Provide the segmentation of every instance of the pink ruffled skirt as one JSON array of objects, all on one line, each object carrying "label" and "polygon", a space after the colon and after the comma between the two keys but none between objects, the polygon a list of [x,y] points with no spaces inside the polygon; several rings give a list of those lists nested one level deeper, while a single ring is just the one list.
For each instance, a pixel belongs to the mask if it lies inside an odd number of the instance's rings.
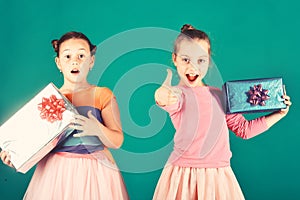
[{"label": "pink ruffled skirt", "polygon": [[62,152],[62,153],[49,154],[49,155],[39,162],[23,199],[30,200],[117,200],[125,200],[129,199],[127,193],[121,174],[116,165],[109,160],[104,153],[100,152],[92,154],[75,154]]},{"label": "pink ruffled skirt", "polygon": [[239,185],[233,172],[231,167],[215,168],[196,168],[175,166],[171,165],[167,165],[164,169],[162,173],[156,188],[153,200],[221,200],[244,200],[244,197]]}]

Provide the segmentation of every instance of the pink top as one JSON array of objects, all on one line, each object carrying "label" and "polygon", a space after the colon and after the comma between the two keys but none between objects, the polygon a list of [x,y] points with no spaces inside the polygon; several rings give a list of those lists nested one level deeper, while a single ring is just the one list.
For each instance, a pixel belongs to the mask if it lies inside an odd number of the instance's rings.
[{"label": "pink top", "polygon": [[232,155],[229,144],[229,133],[228,128],[241,138],[246,139],[253,137],[267,130],[268,128],[264,116],[250,121],[246,120],[242,114],[232,114],[226,115],[222,105],[222,93],[219,89],[211,87],[197,87],[193,88],[182,86],[177,86],[183,91],[180,100],[174,105],[161,107],[168,112],[170,116],[176,131],[174,138],[174,149],[167,163],[185,167],[210,168],[215,168],[229,166],[230,164],[230,159]]}]

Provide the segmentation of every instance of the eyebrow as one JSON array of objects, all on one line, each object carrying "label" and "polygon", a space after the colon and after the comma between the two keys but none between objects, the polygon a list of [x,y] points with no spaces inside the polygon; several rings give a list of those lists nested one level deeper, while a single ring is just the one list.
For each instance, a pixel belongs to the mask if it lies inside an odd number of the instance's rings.
[{"label": "eyebrow", "polygon": [[[63,52],[66,52],[72,50],[70,49],[67,49],[63,50]],[[77,50],[81,50],[86,51],[86,49],[84,48],[80,48]]]},{"label": "eyebrow", "polygon": [[[182,56],[189,57],[190,57],[190,56],[182,54],[179,54],[180,58]],[[200,56],[198,58],[208,57],[210,56],[204,55]]]}]

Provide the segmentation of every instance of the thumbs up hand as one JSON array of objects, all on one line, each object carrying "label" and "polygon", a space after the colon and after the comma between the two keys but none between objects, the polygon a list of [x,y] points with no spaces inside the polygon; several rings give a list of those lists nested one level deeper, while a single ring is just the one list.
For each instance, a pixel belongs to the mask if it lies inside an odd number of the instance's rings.
[{"label": "thumbs up hand", "polygon": [[171,83],[172,77],[172,71],[169,69],[167,69],[167,76],[161,87],[158,88],[155,93],[155,100],[159,106],[166,106],[174,104],[178,102],[182,92],[179,88],[172,87]]}]

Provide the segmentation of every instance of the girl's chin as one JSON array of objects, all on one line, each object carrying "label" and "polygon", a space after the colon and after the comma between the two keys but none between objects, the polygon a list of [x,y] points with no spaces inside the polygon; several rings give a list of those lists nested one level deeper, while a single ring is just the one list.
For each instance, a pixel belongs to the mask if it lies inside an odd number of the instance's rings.
[{"label": "girl's chin", "polygon": [[184,85],[188,87],[195,87],[200,86],[200,84],[196,82],[192,82],[188,81],[183,83],[185,84]]},{"label": "girl's chin", "polygon": [[200,79],[197,79],[193,81],[185,80],[183,81],[184,85],[188,86],[189,87],[197,87],[202,85],[202,83]]}]

